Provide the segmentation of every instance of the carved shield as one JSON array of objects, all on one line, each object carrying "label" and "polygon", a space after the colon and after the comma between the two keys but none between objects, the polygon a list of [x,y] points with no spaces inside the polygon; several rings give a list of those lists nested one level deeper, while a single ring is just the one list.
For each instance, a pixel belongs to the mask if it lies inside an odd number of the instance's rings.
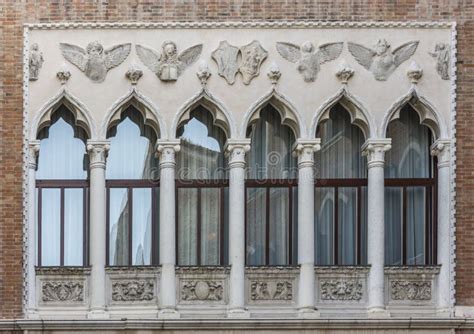
[{"label": "carved shield", "polygon": [[235,77],[239,69],[238,62],[238,58],[239,48],[231,45],[226,41],[221,41],[218,48],[212,53],[212,57],[217,64],[218,68],[218,72],[220,76],[224,77],[229,84],[233,84],[235,81]]},{"label": "carved shield", "polygon": [[263,62],[268,56],[268,52],[261,46],[259,42],[254,40],[254,41],[240,48],[242,56],[242,60],[239,69],[242,75],[244,84],[248,85],[254,77],[259,76],[260,67]]}]

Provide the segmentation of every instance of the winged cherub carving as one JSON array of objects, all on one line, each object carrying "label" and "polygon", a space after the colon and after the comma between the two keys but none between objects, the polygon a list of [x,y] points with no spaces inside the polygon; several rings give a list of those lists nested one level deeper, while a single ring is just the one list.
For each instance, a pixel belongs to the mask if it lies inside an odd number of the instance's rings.
[{"label": "winged cherub carving", "polygon": [[178,56],[176,44],[171,41],[165,41],[162,45],[162,54],[152,49],[140,45],[136,45],[136,51],[141,61],[153,72],[157,75],[160,80],[165,81],[176,81],[184,70],[198,59],[202,51],[203,46],[200,44],[193,46],[185,50],[180,54]]},{"label": "winged cherub carving", "polygon": [[66,43],[60,43],[60,50],[65,58],[84,72],[87,77],[93,81],[99,83],[104,81],[108,70],[121,64],[126,59],[130,52],[131,48],[131,43],[122,44],[116,45],[104,51],[102,44],[97,41],[95,41],[88,44],[85,50],[78,46]]},{"label": "winged cherub carving", "polygon": [[385,40],[383,39],[378,41],[373,50],[359,44],[350,42],[348,44],[348,48],[351,54],[353,55],[357,62],[367,69],[372,72],[376,80],[385,81],[395,70],[399,65],[411,57],[414,53],[419,43],[418,41],[412,41],[404,44],[391,51],[391,45]]},{"label": "winged cherub carving", "polygon": [[342,42],[323,44],[316,50],[313,44],[307,41],[302,44],[301,48],[295,44],[284,42],[277,42],[276,46],[277,50],[282,57],[291,62],[296,63],[298,71],[303,75],[304,81],[308,82],[312,82],[315,80],[321,64],[336,59],[341,54],[343,46]]}]

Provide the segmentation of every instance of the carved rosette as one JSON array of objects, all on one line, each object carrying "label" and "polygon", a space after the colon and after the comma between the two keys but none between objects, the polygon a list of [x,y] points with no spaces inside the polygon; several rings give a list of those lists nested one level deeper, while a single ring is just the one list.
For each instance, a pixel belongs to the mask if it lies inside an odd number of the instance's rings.
[{"label": "carved rosette", "polygon": [[291,301],[293,298],[293,282],[289,280],[278,280],[272,281],[268,280],[254,281],[252,280],[250,283],[250,299],[253,301]]},{"label": "carved rosette", "polygon": [[181,280],[181,300],[186,302],[201,301],[214,301],[218,302],[223,300],[224,296],[224,280]]},{"label": "carved rosette", "polygon": [[80,302],[84,302],[84,282],[78,281],[46,281],[42,283],[41,291],[42,293],[42,301],[48,303],[52,303],[56,302],[63,303],[74,302],[72,303]]},{"label": "carved rosette", "polygon": [[398,301],[427,301],[431,300],[432,296],[432,290],[431,281],[421,281],[399,280],[391,281],[391,299]]},{"label": "carved rosette", "polygon": [[323,279],[320,283],[321,299],[327,301],[360,301],[363,295],[363,285],[360,280],[356,279]]},{"label": "carved rosette", "polygon": [[154,280],[137,280],[124,280],[116,281],[112,283],[112,300],[116,302],[141,302],[152,301],[154,298]]}]

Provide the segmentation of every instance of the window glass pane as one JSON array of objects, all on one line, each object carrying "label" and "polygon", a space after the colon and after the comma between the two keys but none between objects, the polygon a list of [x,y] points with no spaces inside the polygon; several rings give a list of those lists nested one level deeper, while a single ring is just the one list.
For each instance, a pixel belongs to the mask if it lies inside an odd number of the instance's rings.
[{"label": "window glass pane", "polygon": [[289,242],[288,244],[289,236],[289,193],[288,188],[269,188],[270,203],[269,218],[269,265],[289,265]]},{"label": "window glass pane", "polygon": [[133,191],[133,207],[132,214],[133,212],[132,229],[132,265],[151,265],[151,238],[152,234],[151,229],[152,219],[151,204],[151,188],[136,188],[131,191]]},{"label": "window glass pane", "polygon": [[292,199],[292,223],[293,227],[292,236],[293,239],[292,244],[292,256],[291,263],[293,264],[297,264],[298,262],[298,207],[298,188],[296,187],[292,187],[293,196]]},{"label": "window glass pane", "polygon": [[356,260],[357,230],[356,226],[357,220],[357,188],[340,187],[338,191],[339,202],[338,207],[338,264],[343,265],[356,265]]},{"label": "window glass pane", "polygon": [[407,231],[407,265],[419,265],[425,263],[425,189],[422,187],[407,187],[406,191],[407,199],[407,221],[406,225]]},{"label": "window glass pane", "polygon": [[315,214],[316,226],[315,231],[316,235],[315,240],[315,261],[317,265],[329,265],[333,263],[333,247],[334,233],[333,229],[334,213],[334,188],[315,188]]},{"label": "window glass pane", "polygon": [[291,128],[282,125],[281,118],[279,112],[269,105],[260,112],[260,118],[252,125],[249,128],[251,132],[251,149],[246,156],[248,171],[247,179],[288,179],[297,177],[296,158],[292,156],[291,148],[295,141],[295,137]]},{"label": "window glass pane", "polygon": [[186,188],[178,188],[178,210],[177,214],[178,218],[178,265],[197,265],[197,221],[198,207],[197,209],[198,201],[198,189]]},{"label": "window glass pane", "polygon": [[385,265],[398,265],[402,264],[402,233],[403,201],[402,188],[392,187],[386,187],[385,190]]},{"label": "window glass pane", "polygon": [[155,156],[154,144],[156,140],[155,136],[151,129],[143,124],[140,113],[132,108],[124,114],[123,119],[117,126],[112,128],[109,132],[110,142],[110,148],[107,160],[106,179],[156,179],[158,175],[158,162]]},{"label": "window glass pane", "polygon": [[41,263],[42,266],[56,266],[60,265],[60,231],[61,209],[61,194],[60,189],[42,189],[42,193],[41,204],[42,202],[41,215],[42,232],[41,252],[42,256]]},{"label": "window glass pane", "polygon": [[431,141],[429,129],[425,126],[420,124],[420,120],[416,111],[408,105],[402,108],[399,118],[390,122],[387,131],[387,137],[392,139],[391,149],[385,155],[385,178],[426,178],[430,177],[430,161],[431,159],[429,150]]},{"label": "window glass pane", "polygon": [[201,265],[218,265],[220,262],[220,237],[221,229],[220,231],[221,216],[220,214],[221,210],[220,189],[204,188],[201,191]]},{"label": "window glass pane", "polygon": [[351,123],[350,115],[339,103],[331,109],[328,119],[320,123],[317,130],[316,137],[321,139],[322,148],[315,155],[315,165],[317,178],[366,178],[367,173],[366,162],[366,157],[362,156],[361,152],[361,148],[365,140],[363,133],[359,128]]},{"label": "window glass pane", "polygon": [[109,212],[109,265],[128,265],[129,243],[129,204],[127,192],[127,189],[119,188],[112,188],[108,191],[110,195],[109,200],[110,205]]},{"label": "window glass pane", "polygon": [[66,266],[79,266],[83,265],[83,252],[84,240],[83,236],[84,222],[84,190],[80,188],[78,189],[65,189],[64,194],[64,216],[64,264]]},{"label": "window glass pane", "polygon": [[40,152],[38,158],[38,168],[36,176],[37,179],[87,179],[87,158],[85,146],[85,136],[79,127],[73,127],[74,121],[73,115],[68,110],[55,112],[52,119],[53,124],[48,128],[41,131],[38,137],[41,139],[40,148]]},{"label": "window glass pane", "polygon": [[221,179],[225,177],[225,172],[226,164],[223,149],[226,141],[226,137],[224,131],[214,124],[214,119],[210,112],[200,106],[191,112],[191,119],[185,124],[178,129],[178,135],[181,139],[181,149],[177,157],[177,177],[180,179],[199,179],[203,180],[212,179]]},{"label": "window glass pane", "polygon": [[368,224],[368,218],[367,214],[368,210],[368,196],[367,187],[361,187],[361,218],[360,216],[361,222],[361,245],[360,249],[361,255],[361,265],[367,265],[367,246]]},{"label": "window glass pane", "polygon": [[266,207],[266,188],[248,188],[247,191],[247,234],[246,257],[247,265],[265,265],[265,250],[266,246],[265,237],[265,231],[266,223],[265,219]]}]

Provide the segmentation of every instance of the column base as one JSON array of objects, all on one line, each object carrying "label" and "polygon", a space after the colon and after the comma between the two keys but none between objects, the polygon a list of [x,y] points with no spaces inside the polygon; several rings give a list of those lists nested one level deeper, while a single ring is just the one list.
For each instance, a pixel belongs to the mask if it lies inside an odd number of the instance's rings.
[{"label": "column base", "polygon": [[368,318],[385,318],[390,317],[390,314],[385,308],[381,307],[372,307],[368,309],[367,314]]},{"label": "column base", "polygon": [[243,308],[232,308],[234,309],[229,309],[227,313],[227,318],[246,319],[250,318],[250,313],[247,309]]},{"label": "column base", "polygon": [[180,317],[180,313],[174,308],[165,308],[158,311],[158,318],[161,319],[179,319]]},{"label": "column base", "polygon": [[313,307],[303,307],[298,309],[298,314],[299,318],[306,319],[311,319],[320,318],[321,314],[320,315],[320,311]]},{"label": "column base", "polygon": [[110,314],[104,309],[97,309],[93,310],[90,310],[86,317],[89,319],[108,319],[110,318]]}]

